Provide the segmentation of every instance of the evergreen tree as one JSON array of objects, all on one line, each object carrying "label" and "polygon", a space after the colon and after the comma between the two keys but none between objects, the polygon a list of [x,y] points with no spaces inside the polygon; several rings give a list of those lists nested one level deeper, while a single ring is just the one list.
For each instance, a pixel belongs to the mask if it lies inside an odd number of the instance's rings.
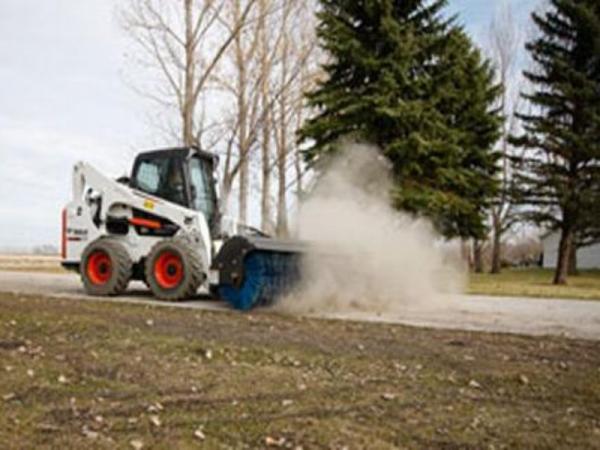
[{"label": "evergreen tree", "polygon": [[526,216],[539,224],[561,232],[559,255],[554,280],[557,285],[565,283],[574,246],[582,245],[597,235],[599,226],[600,178],[600,3],[596,0],[550,0],[547,12],[532,15],[538,30],[538,36],[526,46],[534,62],[533,70],[524,72],[533,85],[532,93],[523,94],[532,106],[531,113],[520,115],[525,133],[513,141],[525,149],[524,156],[518,160],[518,200],[528,206]]},{"label": "evergreen tree", "polygon": [[324,155],[336,150],[342,137],[373,143],[380,147],[393,164],[395,178],[394,203],[400,209],[430,218],[446,236],[481,237],[485,234],[485,210],[495,191],[496,154],[491,150],[497,138],[501,120],[497,112],[490,110],[500,90],[493,83],[493,71],[462,30],[441,15],[446,0],[321,0],[318,34],[322,46],[330,56],[330,62],[324,66],[326,77],[307,98],[318,113],[300,129],[300,139],[310,143],[306,153],[308,161],[313,163]]}]

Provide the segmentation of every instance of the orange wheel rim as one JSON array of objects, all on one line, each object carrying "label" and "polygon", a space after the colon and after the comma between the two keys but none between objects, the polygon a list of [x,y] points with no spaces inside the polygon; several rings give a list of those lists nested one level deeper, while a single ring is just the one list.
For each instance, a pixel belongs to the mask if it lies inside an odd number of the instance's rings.
[{"label": "orange wheel rim", "polygon": [[95,285],[104,285],[110,280],[112,273],[112,262],[109,255],[104,250],[94,250],[88,258],[86,270],[89,280]]},{"label": "orange wheel rim", "polygon": [[184,275],[183,262],[179,254],[171,251],[163,251],[154,262],[154,276],[159,286],[164,289],[171,289],[177,287],[181,282]]}]

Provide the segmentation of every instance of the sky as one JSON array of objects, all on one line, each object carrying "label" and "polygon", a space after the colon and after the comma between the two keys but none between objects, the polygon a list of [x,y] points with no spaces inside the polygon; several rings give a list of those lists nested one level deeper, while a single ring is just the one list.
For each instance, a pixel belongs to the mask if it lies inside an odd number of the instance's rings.
[{"label": "sky", "polygon": [[[109,175],[119,176],[127,173],[137,151],[168,144],[162,131],[154,129],[150,120],[154,106],[132,89],[131,81],[144,75],[130,63],[131,44],[120,28],[116,16],[117,0],[1,0],[0,5],[0,231],[0,249],[20,250],[46,244],[59,246],[60,211],[70,198],[72,165],[80,160],[88,161]],[[484,42],[493,12],[502,1],[511,2],[516,22],[524,27],[531,11],[540,0],[449,0],[449,12],[458,14],[458,20],[477,42]]]},{"label": "sky", "polygon": [[458,22],[463,25],[469,33],[477,42],[482,43],[486,40],[488,31],[494,12],[505,3],[510,5],[513,15],[520,28],[525,28],[531,13],[544,0],[448,0],[449,6],[449,10],[458,15]]}]

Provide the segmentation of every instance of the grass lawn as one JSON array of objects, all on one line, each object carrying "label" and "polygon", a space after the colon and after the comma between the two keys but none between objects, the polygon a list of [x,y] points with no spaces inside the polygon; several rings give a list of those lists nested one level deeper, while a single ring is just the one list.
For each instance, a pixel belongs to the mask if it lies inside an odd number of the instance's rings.
[{"label": "grass lawn", "polygon": [[319,320],[281,316],[263,310],[255,313],[196,311],[0,294],[0,440],[3,448],[197,448],[278,448],[305,449],[416,448],[472,449],[489,448],[600,448],[600,345],[593,341],[423,329],[397,325]]},{"label": "grass lawn", "polygon": [[554,298],[593,299],[600,299],[600,271],[582,271],[579,275],[568,277],[568,286],[556,286],[552,284],[553,271],[544,269],[508,269],[499,274],[470,274],[468,292],[474,294],[539,297]]}]

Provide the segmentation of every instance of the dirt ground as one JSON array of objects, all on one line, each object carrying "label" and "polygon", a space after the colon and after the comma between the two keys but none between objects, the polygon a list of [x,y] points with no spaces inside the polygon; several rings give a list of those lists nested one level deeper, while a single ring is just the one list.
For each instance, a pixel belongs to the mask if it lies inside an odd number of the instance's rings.
[{"label": "dirt ground", "polygon": [[413,328],[408,326],[287,317],[261,311],[250,314],[223,311],[183,310],[136,305],[82,302],[12,294],[0,294],[0,438],[3,448],[261,448],[442,448],[446,449],[517,448],[600,448],[600,344],[594,341]]}]

